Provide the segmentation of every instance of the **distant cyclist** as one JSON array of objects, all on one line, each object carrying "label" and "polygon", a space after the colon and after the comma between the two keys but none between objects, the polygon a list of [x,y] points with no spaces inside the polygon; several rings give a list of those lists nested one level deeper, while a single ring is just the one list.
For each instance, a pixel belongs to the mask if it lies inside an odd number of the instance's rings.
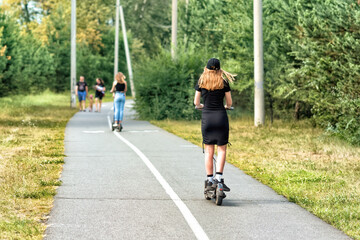
[{"label": "distant cyclist", "polygon": [[113,126],[116,128],[120,124],[119,128],[122,129],[122,124],[124,112],[125,99],[127,88],[127,84],[125,80],[126,76],[122,73],[120,72],[116,74],[114,83],[113,84],[111,91],[113,93],[114,99],[114,109],[115,107],[114,120],[115,122]]},{"label": "distant cyclist", "polygon": [[96,80],[95,91],[95,112],[101,112],[102,100],[103,96],[104,97],[106,89],[104,83],[104,82],[101,78],[97,78]]},{"label": "distant cyclist", "polygon": [[85,80],[84,76],[80,76],[80,78],[79,82],[76,83],[76,87],[75,92],[76,90],[76,95],[78,96],[79,104],[79,111],[83,111],[83,112],[87,111],[85,109],[86,101],[86,97],[88,93],[88,86]]},{"label": "distant cyclist", "polygon": [[[226,108],[230,108],[232,104],[231,92],[229,82],[233,81],[235,75],[228,73],[220,68],[220,61],[215,58],[211,58],[208,62],[195,88],[196,89],[194,101],[195,106],[199,109],[202,109],[202,117],[201,126],[203,141],[204,146],[205,144],[205,165],[207,176],[207,189],[210,190],[215,189],[219,182],[223,182],[224,191],[230,191],[230,188],[224,184],[223,173],[226,157],[226,148],[229,141],[229,123]],[[216,175],[213,177],[213,160],[215,145],[217,145],[217,151],[218,155],[216,163]],[[226,106],[222,105],[225,97]],[[200,103],[201,96],[204,104]]]}]

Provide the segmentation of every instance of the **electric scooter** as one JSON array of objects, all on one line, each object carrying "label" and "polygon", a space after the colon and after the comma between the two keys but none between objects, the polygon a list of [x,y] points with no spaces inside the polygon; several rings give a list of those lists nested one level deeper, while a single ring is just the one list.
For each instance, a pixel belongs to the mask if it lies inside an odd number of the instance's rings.
[{"label": "electric scooter", "polygon": [[[215,200],[215,204],[219,206],[222,205],[222,202],[225,197],[226,199],[226,195],[223,189],[223,185],[221,181],[217,184],[215,189],[211,190],[207,190],[207,180],[205,180],[204,189],[204,196],[206,200],[216,199]],[[216,173],[216,161],[215,157],[213,158],[215,171]]]},{"label": "electric scooter", "polygon": [[[220,182],[217,184],[215,189],[209,190],[207,188],[207,180],[205,180],[204,187],[204,196],[206,200],[216,199],[215,200],[215,204],[219,206],[222,205],[222,202],[225,197],[226,199],[226,195],[223,189],[223,184],[224,183]],[[216,172],[216,159],[217,158],[213,157],[213,164],[215,172]],[[233,106],[229,108],[226,108],[226,110],[234,110]],[[201,111],[202,109],[203,108],[198,108],[196,107],[194,108]]]},{"label": "electric scooter", "polygon": [[123,128],[122,124],[121,123],[116,126],[117,127],[114,127],[115,121],[113,116],[112,125],[112,131],[117,130],[119,132],[121,132]]}]

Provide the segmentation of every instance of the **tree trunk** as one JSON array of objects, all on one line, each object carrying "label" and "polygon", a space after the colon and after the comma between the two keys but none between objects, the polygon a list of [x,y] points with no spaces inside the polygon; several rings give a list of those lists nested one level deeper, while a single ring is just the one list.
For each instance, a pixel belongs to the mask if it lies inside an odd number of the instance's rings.
[{"label": "tree trunk", "polygon": [[26,2],[25,2],[24,7],[25,18],[25,22],[28,23],[30,22],[30,15],[28,7],[28,3]]},{"label": "tree trunk", "polygon": [[273,107],[273,100],[270,94],[269,98],[270,110],[270,121],[272,125],[273,123],[273,118],[274,114]]},{"label": "tree trunk", "polygon": [[294,118],[297,122],[300,118],[300,102],[298,101],[296,101],[295,107]]}]

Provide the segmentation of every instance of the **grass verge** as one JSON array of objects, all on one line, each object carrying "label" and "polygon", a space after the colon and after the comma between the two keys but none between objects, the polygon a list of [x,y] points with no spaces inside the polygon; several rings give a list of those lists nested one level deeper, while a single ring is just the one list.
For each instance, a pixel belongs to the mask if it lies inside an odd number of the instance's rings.
[{"label": "grass verge", "polygon": [[[272,188],[277,192],[303,207],[317,216],[336,227],[355,239],[360,239],[360,148],[349,145],[337,139],[324,135],[322,130],[314,128],[308,122],[304,121],[293,123],[277,121],[271,126],[259,128],[253,127],[253,120],[249,118],[230,119],[230,141],[233,146],[229,148],[227,161],[240,168],[246,173]],[[178,121],[166,120],[164,121],[153,121],[152,123],[191,142],[200,146],[202,141],[200,125],[200,121]]]},{"label": "grass verge", "polygon": [[[112,96],[112,95],[113,94],[108,91],[106,91],[105,95],[102,100],[103,103],[108,102],[113,102],[114,100]],[[95,94],[93,90],[89,90],[89,94],[92,94],[95,98]],[[128,95],[129,96],[126,96],[127,101],[129,99],[133,99],[133,97]],[[89,104],[89,99],[87,99],[86,101],[86,105],[88,108]],[[94,98],[94,102],[95,104],[95,100]],[[94,108],[95,110],[95,105]]]},{"label": "grass verge", "polygon": [[34,96],[17,96],[9,98],[0,98],[0,217],[0,239],[42,239],[45,228],[45,222],[50,211],[57,186],[61,185],[59,178],[64,160],[64,130],[67,122],[77,110],[69,109],[70,99],[68,95],[47,92]]}]

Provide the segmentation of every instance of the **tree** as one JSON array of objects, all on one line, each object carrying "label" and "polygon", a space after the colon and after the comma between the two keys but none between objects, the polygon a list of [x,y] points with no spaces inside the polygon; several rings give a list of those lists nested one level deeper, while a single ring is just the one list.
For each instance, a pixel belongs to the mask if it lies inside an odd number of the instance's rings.
[{"label": "tree", "polygon": [[10,94],[10,92],[13,88],[12,81],[13,76],[18,72],[21,64],[20,58],[16,54],[16,48],[19,43],[19,34],[20,36],[19,30],[14,22],[13,22],[0,11],[0,60],[1,58],[0,65],[0,97],[2,97]]},{"label": "tree", "polygon": [[3,0],[3,9],[8,12],[14,17],[15,17],[20,20],[21,24],[26,26],[33,21],[41,14],[40,1],[38,0]]},{"label": "tree", "polygon": [[360,85],[360,77],[359,68],[360,58],[358,54],[360,47],[358,42],[360,25],[360,8],[357,4],[350,0],[340,1],[317,1],[297,0],[298,22],[298,26],[296,30],[297,37],[294,42],[291,54],[296,59],[289,71],[289,77],[286,86],[291,94],[297,98],[309,103],[313,105],[312,110],[316,122],[321,126],[326,127],[331,131],[354,143],[360,143],[360,126],[357,120],[360,116],[360,101],[359,97]]},{"label": "tree", "polygon": [[133,38],[139,40],[148,55],[154,56],[161,51],[161,46],[170,46],[171,24],[171,1],[165,0],[134,0],[130,1],[122,1],[127,28],[132,34]]},{"label": "tree", "polygon": [[40,41],[36,39],[31,35],[24,33],[20,33],[20,30],[17,24],[12,21],[2,13],[0,13],[0,50],[1,48],[0,57],[4,60],[0,65],[0,89],[1,91],[0,96],[5,96],[14,93],[30,93],[40,91],[50,87],[47,80],[52,77],[54,73],[53,63],[53,59],[46,47],[43,46]]}]

